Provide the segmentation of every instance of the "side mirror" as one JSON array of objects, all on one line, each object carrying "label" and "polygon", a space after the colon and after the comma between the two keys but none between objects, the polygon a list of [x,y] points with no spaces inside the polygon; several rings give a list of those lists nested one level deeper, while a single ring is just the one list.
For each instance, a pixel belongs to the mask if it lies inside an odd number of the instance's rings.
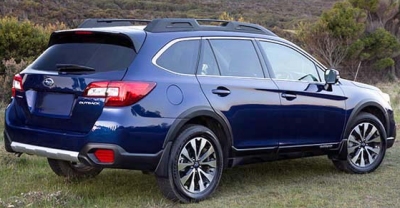
[{"label": "side mirror", "polygon": [[336,70],[333,69],[329,69],[325,71],[325,80],[326,84],[331,85],[335,84],[339,81],[340,75],[339,77],[339,72]]}]

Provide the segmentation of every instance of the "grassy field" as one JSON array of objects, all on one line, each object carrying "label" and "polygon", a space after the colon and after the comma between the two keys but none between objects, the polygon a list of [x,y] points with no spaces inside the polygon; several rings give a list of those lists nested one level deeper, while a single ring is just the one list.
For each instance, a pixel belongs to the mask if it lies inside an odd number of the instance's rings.
[{"label": "grassy field", "polygon": [[[194,204],[174,204],[165,199],[159,192],[154,175],[143,175],[140,171],[117,170],[105,170],[98,177],[81,181],[67,181],[53,173],[47,164],[46,159],[33,156],[24,155],[18,158],[13,155],[5,153],[3,146],[3,137],[0,141],[0,207],[400,207],[400,188],[400,142],[396,142],[393,148],[389,149],[382,165],[373,173],[362,175],[354,175],[338,172],[326,157],[320,157],[274,162],[240,167],[226,170],[223,175],[221,183],[215,194],[208,200]],[[391,94],[396,113],[396,120],[400,124],[400,90],[399,83],[379,85],[383,90]],[[4,127],[0,126],[0,130]]]}]

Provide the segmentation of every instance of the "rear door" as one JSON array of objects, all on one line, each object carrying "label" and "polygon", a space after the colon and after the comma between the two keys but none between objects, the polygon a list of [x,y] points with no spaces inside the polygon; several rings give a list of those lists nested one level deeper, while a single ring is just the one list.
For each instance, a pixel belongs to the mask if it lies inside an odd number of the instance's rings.
[{"label": "rear door", "polygon": [[59,131],[85,132],[89,132],[96,121],[102,112],[104,105],[105,98],[88,98],[82,96],[87,86],[93,81],[112,80],[121,80],[134,59],[136,55],[135,49],[131,39],[125,35],[112,33],[81,31],[66,32],[54,33],[51,38],[49,48],[25,70],[21,73],[23,92],[16,95],[15,100],[16,109],[18,113],[18,117],[26,126],[36,128],[51,129]]},{"label": "rear door", "polygon": [[274,150],[278,145],[276,133],[279,128],[279,117],[276,110],[280,105],[280,98],[276,91],[277,87],[274,83],[263,70],[263,65],[260,61],[258,52],[252,39],[237,39],[211,38],[203,40],[202,56],[199,64],[199,68],[197,77],[206,96],[214,110],[222,114],[229,122],[232,129],[234,147],[239,150],[248,149],[269,149]]}]

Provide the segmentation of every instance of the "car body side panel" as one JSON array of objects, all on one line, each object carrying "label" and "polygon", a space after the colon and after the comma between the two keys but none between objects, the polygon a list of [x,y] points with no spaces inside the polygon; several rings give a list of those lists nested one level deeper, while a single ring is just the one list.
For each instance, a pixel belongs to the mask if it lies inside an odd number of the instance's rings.
[{"label": "car body side panel", "polygon": [[[206,95],[214,110],[222,113],[228,120],[232,128],[233,142],[233,146],[238,149],[268,147],[276,147],[278,144],[278,135],[282,132],[279,112],[277,110],[280,105],[280,98],[276,91],[276,85],[269,79],[244,79],[229,77],[198,76],[199,82],[201,83],[204,94]],[[226,87],[232,92],[224,98],[220,96],[212,93],[213,89],[217,89],[220,86]]]},{"label": "car body side panel", "polygon": [[[332,86],[332,90],[326,90],[323,83],[316,83],[276,80],[278,86],[281,93],[282,104],[281,111],[285,128],[285,133],[280,139],[280,147],[298,145],[315,144],[336,143],[340,142],[346,116],[345,105],[346,97],[344,96],[342,91],[339,86]],[[294,98],[287,98],[283,97],[286,93],[295,96]]]},{"label": "car body side panel", "polygon": [[347,100],[346,104],[348,113],[346,119],[346,130],[350,124],[351,126],[351,120],[363,110],[367,107],[373,107],[377,109],[381,112],[384,117],[383,123],[387,132],[388,137],[396,137],[395,128],[395,123],[392,109],[389,103],[383,99],[378,89],[371,86],[368,88],[364,88],[357,85],[350,81],[344,79],[340,79],[341,87],[346,97],[352,98]]}]

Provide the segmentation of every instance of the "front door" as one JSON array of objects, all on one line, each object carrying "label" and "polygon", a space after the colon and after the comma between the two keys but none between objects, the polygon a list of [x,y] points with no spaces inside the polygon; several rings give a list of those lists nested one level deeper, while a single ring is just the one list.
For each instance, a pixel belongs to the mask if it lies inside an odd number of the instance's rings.
[{"label": "front door", "polygon": [[278,86],[282,105],[280,110],[284,127],[284,131],[281,132],[279,144],[280,148],[300,146],[316,145],[329,147],[340,142],[345,122],[345,97],[339,85],[333,85],[331,89],[326,88],[323,76],[323,70],[302,52],[288,45],[265,41],[259,41],[261,48],[267,60],[267,64],[275,82]]}]

